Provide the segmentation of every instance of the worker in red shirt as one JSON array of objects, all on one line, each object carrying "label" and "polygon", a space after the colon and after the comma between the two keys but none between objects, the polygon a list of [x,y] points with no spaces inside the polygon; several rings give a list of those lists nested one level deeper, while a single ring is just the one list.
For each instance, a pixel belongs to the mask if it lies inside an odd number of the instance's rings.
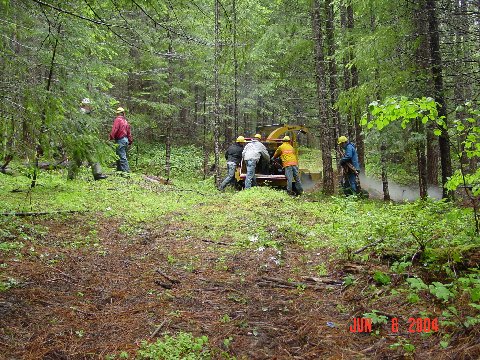
[{"label": "worker in red shirt", "polygon": [[120,159],[117,162],[117,171],[130,172],[130,170],[127,158],[127,154],[128,146],[132,144],[133,140],[131,132],[130,126],[125,117],[125,112],[124,108],[120,107],[116,111],[117,116],[114,120],[111,132],[109,138],[116,141],[117,145],[116,153]]}]

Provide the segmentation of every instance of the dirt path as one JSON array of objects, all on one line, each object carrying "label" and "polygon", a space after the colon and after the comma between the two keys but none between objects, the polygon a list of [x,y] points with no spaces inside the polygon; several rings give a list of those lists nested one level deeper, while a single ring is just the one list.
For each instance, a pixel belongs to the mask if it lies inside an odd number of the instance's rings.
[{"label": "dirt path", "polygon": [[[363,334],[352,334],[348,330],[358,300],[340,284],[346,273],[334,270],[328,262],[328,252],[309,251],[299,248],[286,246],[282,253],[274,249],[237,250],[230,243],[215,244],[206,239],[177,236],[182,224],[169,221],[167,226],[136,231],[119,226],[110,219],[94,221],[86,216],[77,216],[68,221],[43,221],[49,230],[47,235],[23,249],[21,260],[3,259],[8,265],[5,274],[20,280],[16,286],[0,294],[0,335],[1,359],[96,359],[126,351],[132,359],[142,340],[155,340],[164,333],[190,332],[196,336],[207,335],[219,359],[221,349],[240,359],[330,359],[403,358],[403,354],[388,352],[388,344],[395,340]],[[329,275],[319,278],[313,269],[320,264],[326,264]],[[306,279],[317,276],[316,282]],[[230,343],[227,348],[224,343],[225,338]]]}]

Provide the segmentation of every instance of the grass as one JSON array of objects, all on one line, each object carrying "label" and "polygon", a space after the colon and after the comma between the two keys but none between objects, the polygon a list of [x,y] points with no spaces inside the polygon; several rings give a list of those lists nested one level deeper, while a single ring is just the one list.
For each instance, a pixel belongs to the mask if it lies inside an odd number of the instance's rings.
[{"label": "grass", "polygon": [[[373,263],[383,270],[372,275],[374,283],[350,275],[350,286],[371,293],[372,309],[383,299],[376,295],[381,287],[387,295],[387,289],[421,307],[427,309],[432,298],[443,308],[445,301],[464,311],[463,322],[476,325],[480,320],[471,314],[480,299],[478,272],[466,268],[469,253],[480,248],[479,238],[475,235],[470,210],[456,207],[452,204],[433,200],[397,204],[337,196],[325,196],[318,192],[308,193],[296,198],[289,197],[285,191],[264,187],[238,192],[230,189],[222,194],[216,190],[212,179],[200,180],[192,164],[185,164],[183,175],[173,178],[173,185],[164,185],[152,182],[135,173],[127,177],[113,175],[102,181],[92,181],[89,169],[82,169],[77,181],[67,181],[64,171],[41,171],[37,187],[30,189],[30,179],[24,175],[14,177],[0,174],[0,213],[19,212],[86,211],[94,216],[84,216],[85,223],[72,225],[77,231],[78,237],[70,238],[58,246],[81,250],[88,247],[102,249],[98,241],[97,218],[103,217],[115,219],[121,224],[120,231],[126,234],[134,234],[146,228],[162,229],[173,223],[175,240],[194,239],[225,242],[233,246],[215,248],[214,271],[229,271],[230,253],[273,248],[280,254],[285,247],[290,246],[290,253],[300,247],[308,250],[327,249],[330,259],[354,259],[369,265]],[[23,256],[37,256],[34,251],[48,232],[47,222],[33,221],[28,217],[2,216],[0,220],[0,252],[4,258],[14,258],[21,262]],[[167,254],[166,262],[180,266],[191,273],[201,266],[200,257],[185,258],[178,254]],[[402,277],[408,272],[411,279],[414,274],[425,280],[424,288],[412,289]],[[309,266],[319,277],[328,274],[334,263],[315,263]],[[0,292],[16,286],[15,279],[0,275]],[[165,344],[160,343],[144,351],[160,351],[168,342],[164,339]],[[353,253],[358,249],[372,243],[378,244],[357,255]],[[473,305],[459,303],[468,295]],[[59,259],[45,255],[45,261],[54,262]],[[190,337],[181,341],[192,345],[195,339]],[[186,149],[180,158],[187,161],[188,157]],[[455,329],[463,325],[451,320]],[[157,158],[155,166],[162,162]]]},{"label": "grass", "polygon": [[[239,192],[230,189],[224,193],[217,192],[212,179],[202,180],[197,176],[202,160],[197,151],[191,147],[177,148],[172,154],[172,174],[177,174],[170,186],[145,180],[142,175],[133,173],[126,177],[112,175],[104,181],[92,181],[89,169],[83,168],[76,180],[67,181],[65,171],[41,171],[36,188],[30,189],[30,179],[23,175],[14,177],[0,174],[1,197],[0,212],[41,212],[86,211],[120,219],[124,222],[123,228],[126,232],[138,229],[140,224],[160,224],[173,221],[178,223],[178,235],[209,239],[213,241],[231,241],[240,248],[251,247],[270,247],[281,248],[286,244],[296,244],[309,249],[333,248],[339,256],[352,257],[355,250],[370,243],[379,242],[373,249],[380,255],[387,253],[408,257],[420,251],[434,262],[443,261],[438,259],[461,259],[464,253],[479,246],[479,238],[475,236],[470,211],[445,202],[421,201],[411,203],[395,204],[372,200],[359,200],[341,196],[327,197],[318,192],[306,194],[299,198],[291,198],[284,191],[261,187]],[[139,169],[161,171],[159,167],[164,161],[161,148],[146,148],[141,155]],[[318,153],[302,148],[302,159],[313,164],[318,158]],[[453,248],[458,256],[445,256]]]},{"label": "grass", "polygon": [[361,246],[383,239],[376,249],[394,251],[414,251],[422,246],[437,247],[455,245],[478,244],[468,210],[457,208],[447,203],[430,201],[400,204],[340,197],[325,197],[317,193],[309,194],[299,198],[291,198],[285,192],[265,187],[254,188],[249,191],[219,193],[215,190],[212,179],[201,181],[174,180],[174,185],[162,185],[147,181],[140,176],[132,173],[130,177],[112,176],[102,181],[90,181],[86,168],[78,180],[66,181],[63,172],[41,172],[37,187],[29,189],[30,179],[23,176],[14,177],[1,175],[0,180],[3,201],[0,205],[0,212],[35,212],[80,211],[99,212],[108,217],[120,218],[131,224],[155,222],[170,215],[181,224],[183,234],[218,241],[229,239],[241,246],[269,246],[280,247],[286,243],[296,243],[308,248],[336,247],[340,253],[348,254]]}]

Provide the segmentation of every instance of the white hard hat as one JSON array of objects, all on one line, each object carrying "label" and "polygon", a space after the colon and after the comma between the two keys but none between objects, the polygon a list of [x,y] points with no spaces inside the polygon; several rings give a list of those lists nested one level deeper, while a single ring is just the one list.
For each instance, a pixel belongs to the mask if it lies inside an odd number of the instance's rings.
[{"label": "white hard hat", "polygon": [[90,104],[90,99],[89,98],[85,98],[82,100],[82,104]]}]

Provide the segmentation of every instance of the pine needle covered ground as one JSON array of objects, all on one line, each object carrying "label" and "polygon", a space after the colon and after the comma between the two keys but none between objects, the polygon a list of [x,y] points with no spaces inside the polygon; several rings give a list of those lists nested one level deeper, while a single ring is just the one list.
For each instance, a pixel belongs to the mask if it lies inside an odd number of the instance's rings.
[{"label": "pine needle covered ground", "polygon": [[[339,197],[325,197],[317,192],[291,199],[285,192],[266,188],[255,188],[249,191],[217,193],[211,180],[197,181],[176,180],[169,186],[136,174],[129,177],[111,176],[105,181],[91,182],[86,171],[78,180],[67,182],[63,173],[44,172],[34,190],[29,190],[30,179],[22,176],[12,177],[0,174],[0,268],[0,346],[5,359],[119,359],[123,358],[256,359],[385,359],[423,357],[473,359],[480,353],[479,330],[480,314],[479,241],[474,232],[470,210],[457,208],[450,204],[430,201],[399,204]],[[349,330],[354,317],[372,320],[372,332],[354,334]],[[420,320],[422,330],[416,324],[417,318],[438,320],[438,331],[425,332],[426,320]],[[391,326],[397,319],[398,333]]]}]

